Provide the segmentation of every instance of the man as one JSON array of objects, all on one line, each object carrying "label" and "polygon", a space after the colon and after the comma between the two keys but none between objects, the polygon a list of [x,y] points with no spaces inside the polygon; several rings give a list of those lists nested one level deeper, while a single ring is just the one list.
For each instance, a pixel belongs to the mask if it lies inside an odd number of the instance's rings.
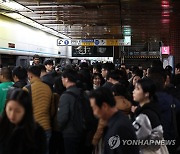
[{"label": "man", "polygon": [[104,87],[110,89],[111,89],[111,88],[114,84],[119,83],[120,78],[119,71],[120,70],[112,70],[111,72],[110,70],[106,76],[106,80],[107,80],[102,87]]},{"label": "man", "polygon": [[38,65],[40,64],[40,59],[39,55],[35,54],[33,57],[33,61],[32,65],[35,65],[33,66]]},{"label": "man", "polygon": [[49,60],[45,60],[44,64],[46,69],[47,74],[48,73],[53,71],[53,67],[54,63],[53,65],[53,60],[47,59]]},{"label": "man", "polygon": [[110,68],[110,64],[108,63],[104,63],[102,66],[101,71],[102,77],[106,80],[107,75],[108,73],[111,69]]},{"label": "man", "polygon": [[32,97],[33,111],[34,116],[35,120],[36,121],[42,126],[46,133],[47,141],[48,144],[51,134],[50,116],[50,108],[52,96],[52,93],[50,88],[47,84],[43,83],[40,79],[40,75],[41,71],[39,67],[40,66],[31,66],[28,70],[28,79],[29,79],[31,84],[30,87],[27,86],[23,88],[28,91],[29,91]]},{"label": "man", "polygon": [[0,83],[1,81],[0,86],[0,114],[2,114],[2,112],[3,112],[6,100],[7,94],[8,89],[13,85],[13,82],[11,80],[11,72],[10,68],[6,67],[2,68],[0,68]]},{"label": "man", "polygon": [[134,129],[131,123],[128,118],[119,111],[118,110],[115,106],[115,101],[113,96],[110,90],[102,87],[101,87],[97,89],[93,91],[92,91],[89,97],[90,99],[90,103],[93,110],[93,112],[96,117],[105,121],[107,121],[107,126],[105,129],[103,140],[104,146],[103,153],[106,154],[139,154],[139,150],[138,146],[127,145],[123,145],[124,141],[132,140],[136,140],[136,137]]},{"label": "man", "polygon": [[[55,70],[53,68],[53,60],[46,60],[44,63],[44,65],[40,65],[41,71],[41,80],[45,83],[49,85],[52,91],[53,91],[53,86],[55,82],[57,74]],[[44,69],[45,67],[45,71]]]},{"label": "man", "polygon": [[63,136],[64,142],[65,154],[80,154],[80,147],[82,147],[82,136],[83,134],[77,131],[73,122],[74,105],[76,105],[78,104],[75,104],[76,98],[72,95],[68,93],[72,93],[78,97],[79,94],[80,96],[80,91],[76,86],[77,75],[76,71],[75,71],[71,69],[66,69],[62,74],[62,81],[63,85],[66,89],[66,92],[61,95],[59,105],[57,117],[60,131],[61,131]]},{"label": "man", "polygon": [[9,88],[7,95],[7,97],[8,99],[12,91],[16,88],[23,88],[27,83],[27,73],[26,69],[20,66],[16,67],[15,67],[12,72],[12,76],[14,81],[14,83],[10,89]]}]

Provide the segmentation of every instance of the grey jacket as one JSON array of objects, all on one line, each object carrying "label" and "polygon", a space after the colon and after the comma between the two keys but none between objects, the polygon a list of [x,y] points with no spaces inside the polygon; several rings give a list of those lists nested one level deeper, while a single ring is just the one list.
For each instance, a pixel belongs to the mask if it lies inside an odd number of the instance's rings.
[{"label": "grey jacket", "polygon": [[[75,97],[70,94],[69,94],[65,92],[61,95],[60,100],[58,107],[58,109],[57,118],[60,131],[62,132],[64,137],[77,137],[81,135],[82,134],[78,134],[74,128],[72,118],[73,120],[72,114],[73,116],[73,110],[75,101]],[[80,90],[75,86],[70,86],[72,87],[67,88],[66,92],[67,91],[73,92],[74,94],[78,95],[80,94]]]}]

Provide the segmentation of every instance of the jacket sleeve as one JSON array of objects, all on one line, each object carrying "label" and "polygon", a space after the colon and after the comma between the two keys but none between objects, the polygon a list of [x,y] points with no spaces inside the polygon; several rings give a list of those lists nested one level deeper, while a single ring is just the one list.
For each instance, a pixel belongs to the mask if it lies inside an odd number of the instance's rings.
[{"label": "jacket sleeve", "polygon": [[104,128],[107,124],[107,122],[101,119],[99,119],[98,126],[96,131],[93,137],[92,143],[93,145],[97,145],[103,135]]},{"label": "jacket sleeve", "polygon": [[137,118],[136,116],[135,122],[134,120],[133,125],[135,129],[138,141],[139,140],[143,140],[146,142],[143,142],[143,146],[140,147],[142,148],[146,148],[150,149],[154,151],[158,150],[160,147],[160,143],[158,146],[158,141],[163,139],[163,130],[161,125],[158,126],[152,129],[151,123],[147,115],[143,114],[140,114]]},{"label": "jacket sleeve", "polygon": [[58,105],[58,109],[57,116],[58,126],[60,130],[61,131],[62,131],[64,127],[65,127],[69,120],[70,116],[69,117],[70,111],[70,100],[68,99],[68,95],[66,94],[62,94],[64,95],[61,95],[59,104]]}]

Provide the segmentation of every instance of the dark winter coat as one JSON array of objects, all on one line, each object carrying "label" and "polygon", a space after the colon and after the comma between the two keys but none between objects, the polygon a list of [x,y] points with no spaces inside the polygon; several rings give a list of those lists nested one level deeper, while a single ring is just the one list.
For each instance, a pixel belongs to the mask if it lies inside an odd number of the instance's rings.
[{"label": "dark winter coat", "polygon": [[133,127],[127,116],[126,116],[120,111],[119,111],[113,115],[109,120],[107,126],[106,130],[105,128],[104,143],[104,154],[139,154],[139,150],[138,146],[133,145],[135,146],[123,145],[122,142],[123,144],[122,140],[136,140],[136,135]]},{"label": "dark winter coat", "polygon": [[[75,97],[70,94],[69,94],[65,92],[61,95],[60,100],[58,107],[57,119],[60,131],[62,132],[64,137],[77,137],[80,135],[77,132],[74,128],[73,121],[73,112],[75,100]],[[66,92],[67,91],[74,93],[75,95],[79,95],[80,94],[80,90],[75,86],[70,86],[72,87],[67,88]]]},{"label": "dark winter coat", "polygon": [[20,80],[16,82],[11,86],[13,87],[10,87],[7,93],[7,100],[10,96],[10,95],[14,89],[21,88],[22,88],[27,85],[27,82],[24,80]]},{"label": "dark winter coat", "polygon": [[25,139],[25,133],[26,135],[25,129],[22,127],[20,127],[14,128],[12,132],[7,134],[5,138],[3,140],[1,136],[0,137],[0,154],[46,154],[46,138],[45,133],[41,126],[37,125],[37,126],[35,129],[35,136],[31,138],[33,138],[31,145],[29,141],[29,144],[26,137]]}]

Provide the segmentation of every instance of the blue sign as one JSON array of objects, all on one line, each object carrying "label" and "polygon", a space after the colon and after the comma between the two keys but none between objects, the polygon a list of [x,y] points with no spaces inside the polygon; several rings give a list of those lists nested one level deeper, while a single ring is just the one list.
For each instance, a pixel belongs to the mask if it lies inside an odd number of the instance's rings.
[{"label": "blue sign", "polygon": [[65,45],[68,45],[69,43],[68,39],[67,41],[66,39],[64,42]]},{"label": "blue sign", "polygon": [[99,45],[99,40],[95,40],[95,45]]},{"label": "blue sign", "polygon": [[83,39],[82,42],[94,42],[94,40],[92,39]]}]

